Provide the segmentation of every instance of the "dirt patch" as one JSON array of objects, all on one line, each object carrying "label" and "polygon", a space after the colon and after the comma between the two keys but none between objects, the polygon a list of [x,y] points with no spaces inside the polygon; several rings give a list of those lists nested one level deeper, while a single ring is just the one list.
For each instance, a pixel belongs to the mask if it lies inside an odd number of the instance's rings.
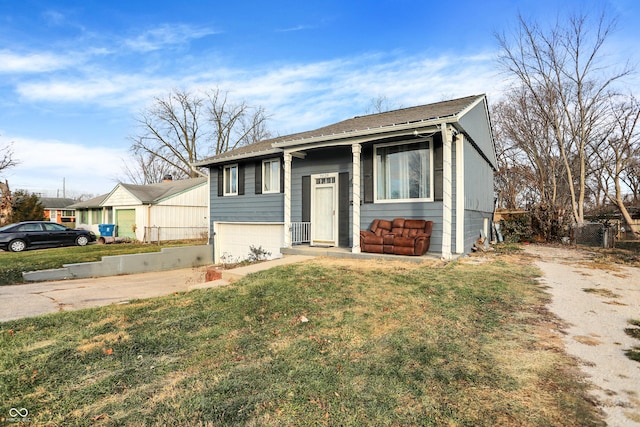
[{"label": "dirt patch", "polygon": [[640,268],[616,264],[602,259],[595,252],[568,247],[559,247],[536,245],[525,246],[525,252],[530,255],[543,274],[539,281],[543,288],[551,295],[550,310],[568,325],[562,331],[565,350],[578,359],[582,370],[593,385],[592,394],[597,404],[605,412],[607,424],[613,426],[640,426],[640,364],[627,356],[640,342],[625,332],[629,327],[629,319],[636,318],[640,304]]}]

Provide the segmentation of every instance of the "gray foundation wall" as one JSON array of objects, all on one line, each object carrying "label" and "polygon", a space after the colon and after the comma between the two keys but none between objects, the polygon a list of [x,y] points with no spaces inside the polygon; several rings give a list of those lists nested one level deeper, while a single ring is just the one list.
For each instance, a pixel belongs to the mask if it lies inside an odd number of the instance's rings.
[{"label": "gray foundation wall", "polygon": [[75,264],[66,264],[63,268],[28,272],[23,272],[24,281],[31,282],[83,278],[112,276],[196,267],[213,264],[213,249],[211,245],[163,248],[158,252],[103,257],[101,261]]}]

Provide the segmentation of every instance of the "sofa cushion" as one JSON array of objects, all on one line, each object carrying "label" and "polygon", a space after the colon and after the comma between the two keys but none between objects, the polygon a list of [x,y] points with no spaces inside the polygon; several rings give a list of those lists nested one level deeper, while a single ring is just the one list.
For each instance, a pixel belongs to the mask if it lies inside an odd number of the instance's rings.
[{"label": "sofa cushion", "polygon": [[376,224],[373,225],[377,227],[373,230],[376,235],[378,236],[382,236],[391,232],[392,226],[392,225],[391,221],[385,220],[378,220],[377,226]]},{"label": "sofa cushion", "polygon": [[402,218],[397,218],[393,220],[390,232],[396,235],[402,235],[402,234],[404,230],[404,226],[405,220]]}]

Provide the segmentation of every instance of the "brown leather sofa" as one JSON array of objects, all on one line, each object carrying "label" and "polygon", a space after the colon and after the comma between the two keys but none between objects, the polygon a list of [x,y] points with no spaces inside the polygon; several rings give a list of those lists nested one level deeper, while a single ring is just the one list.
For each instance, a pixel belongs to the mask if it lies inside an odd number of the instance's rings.
[{"label": "brown leather sofa", "polygon": [[369,230],[364,231],[360,231],[360,247],[363,252],[418,256],[423,255],[428,251],[430,244],[430,238],[433,225],[433,221],[397,218],[392,221],[381,219],[375,219],[372,223]]}]

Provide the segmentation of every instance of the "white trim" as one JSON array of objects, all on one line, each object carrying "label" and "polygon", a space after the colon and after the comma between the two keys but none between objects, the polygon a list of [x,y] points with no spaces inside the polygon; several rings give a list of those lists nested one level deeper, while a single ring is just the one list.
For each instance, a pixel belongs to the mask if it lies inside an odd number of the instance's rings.
[{"label": "white trim", "polygon": [[452,258],[451,248],[452,232],[452,152],[452,144],[450,136],[449,126],[443,125],[441,129],[443,144],[443,200],[442,204],[443,212],[442,219],[443,223],[442,238],[442,256],[446,261]]},{"label": "white trim", "polygon": [[[315,174],[311,175],[311,207],[311,246],[318,245],[337,246],[338,240],[338,217],[337,213],[338,205],[338,185],[339,173],[324,173],[322,174]],[[322,240],[316,239],[316,228],[319,223],[316,217],[315,194],[317,187],[327,187],[329,186],[333,187],[333,210],[331,214],[332,216],[332,240]],[[324,178],[333,178],[333,182],[326,184],[317,184],[316,181]]]},{"label": "white trim", "polygon": [[283,153],[284,179],[284,236],[283,241],[286,248],[291,246],[290,230],[291,224],[291,175],[292,155],[288,152]]},{"label": "white trim", "polygon": [[[280,193],[280,158],[269,158],[271,159],[266,159],[262,161],[262,172],[261,170],[262,176],[262,194],[269,194]],[[266,179],[265,178],[266,168],[265,163],[272,163],[275,162],[278,164],[277,171],[277,176],[275,180],[275,184],[271,190],[265,190],[265,183]],[[274,179],[270,180],[270,184],[273,184],[273,180]]]},{"label": "white trim", "polygon": [[[238,187],[239,181],[238,176],[239,172],[239,168],[237,163],[231,164],[223,166],[223,196],[233,196],[238,195]],[[227,192],[228,182],[227,174],[227,170],[232,170],[230,169],[235,168],[235,192],[231,191]],[[231,188],[231,186],[228,187]]]},{"label": "white trim", "polygon": [[[397,203],[434,202],[434,147],[433,138],[427,138],[423,140],[410,140],[390,143],[376,144],[373,147],[373,185],[374,203],[378,204],[391,203]],[[429,197],[425,198],[392,199],[378,199],[378,186],[377,182],[378,178],[377,163],[377,152],[378,148],[388,147],[392,146],[411,145],[422,143],[428,143],[429,159]]]},{"label": "white trim", "polygon": [[352,207],[352,253],[361,253],[360,240],[360,229],[361,225],[360,210],[361,197],[360,192],[361,183],[360,168],[361,144],[352,144],[352,198],[353,202]]},{"label": "white trim", "polygon": [[455,250],[456,254],[460,254],[464,253],[464,240],[465,232],[464,227],[465,205],[465,180],[464,145],[464,138],[462,134],[458,134],[456,137],[456,239]]}]

